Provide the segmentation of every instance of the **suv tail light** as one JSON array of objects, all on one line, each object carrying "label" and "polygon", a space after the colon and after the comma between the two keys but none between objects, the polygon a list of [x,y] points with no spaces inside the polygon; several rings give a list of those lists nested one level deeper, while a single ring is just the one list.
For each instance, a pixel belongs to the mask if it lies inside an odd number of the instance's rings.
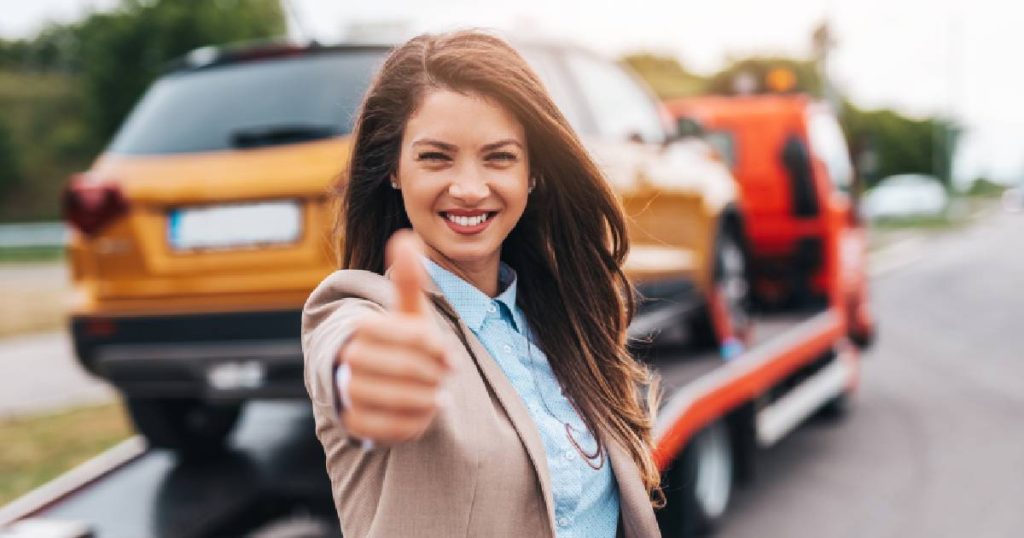
[{"label": "suv tail light", "polygon": [[94,179],[87,174],[74,174],[62,194],[62,213],[65,220],[86,235],[93,235],[114,220],[127,212],[128,204],[118,184]]}]

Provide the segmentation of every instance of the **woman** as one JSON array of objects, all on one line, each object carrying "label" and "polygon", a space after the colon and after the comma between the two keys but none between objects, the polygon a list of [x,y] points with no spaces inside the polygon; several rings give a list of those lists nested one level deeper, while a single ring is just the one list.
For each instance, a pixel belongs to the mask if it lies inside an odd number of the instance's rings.
[{"label": "woman", "polygon": [[643,537],[659,535],[651,503],[660,478],[650,454],[651,414],[639,389],[650,386],[649,372],[625,350],[626,328],[633,312],[632,290],[621,268],[628,247],[624,219],[613,193],[532,70],[506,42],[476,31],[414,38],[391,53],[368,92],[355,125],[354,146],[337,229],[344,232],[343,270],[330,275],[311,295],[302,317],[306,380],[345,536],[516,536]]}]

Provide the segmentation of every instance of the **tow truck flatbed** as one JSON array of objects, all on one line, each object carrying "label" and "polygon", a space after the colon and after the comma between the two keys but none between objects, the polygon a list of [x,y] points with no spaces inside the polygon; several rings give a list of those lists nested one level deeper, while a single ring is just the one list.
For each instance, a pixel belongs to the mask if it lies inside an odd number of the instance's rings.
[{"label": "tow truck flatbed", "polygon": [[[50,526],[59,538],[167,537],[260,536],[258,529],[289,519],[316,520],[329,536],[339,534],[321,447],[315,437],[311,413],[306,402],[256,402],[247,407],[241,427],[234,433],[228,453],[214,461],[198,462],[183,460],[164,450],[148,450],[140,437],[131,439],[0,510],[0,537],[37,536],[23,532],[16,535],[17,524]],[[832,359],[790,391],[756,409],[756,434],[762,445],[772,443],[854,380],[855,369],[848,368],[842,353],[832,353],[843,329],[834,312],[826,310],[810,314],[773,316],[758,321],[752,346],[741,355],[725,362],[715,350],[699,352],[671,345],[652,346],[643,355],[661,377],[664,395],[655,427],[656,458],[662,471],[680,454],[689,439],[704,426],[769,393],[770,389],[799,370],[830,355]],[[817,375],[825,381],[809,383]],[[806,394],[811,385],[819,387]]]}]

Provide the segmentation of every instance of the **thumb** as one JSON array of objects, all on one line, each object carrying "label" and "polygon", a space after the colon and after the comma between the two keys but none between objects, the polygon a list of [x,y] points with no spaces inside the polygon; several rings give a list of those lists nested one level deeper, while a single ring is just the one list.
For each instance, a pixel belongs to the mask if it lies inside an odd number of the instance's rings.
[{"label": "thumb", "polygon": [[395,309],[398,313],[413,315],[422,315],[426,313],[428,307],[423,291],[427,277],[421,261],[423,254],[423,248],[418,238],[409,230],[399,230],[389,239],[386,250],[391,266],[391,277],[396,289],[396,296]]}]

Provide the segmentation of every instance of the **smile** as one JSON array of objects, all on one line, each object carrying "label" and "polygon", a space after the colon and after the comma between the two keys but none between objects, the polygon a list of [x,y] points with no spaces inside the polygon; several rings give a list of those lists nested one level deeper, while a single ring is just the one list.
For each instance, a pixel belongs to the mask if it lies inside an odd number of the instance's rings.
[{"label": "smile", "polygon": [[478,233],[487,227],[490,222],[497,213],[496,211],[444,211],[439,214],[453,231],[463,234],[469,234]]}]

